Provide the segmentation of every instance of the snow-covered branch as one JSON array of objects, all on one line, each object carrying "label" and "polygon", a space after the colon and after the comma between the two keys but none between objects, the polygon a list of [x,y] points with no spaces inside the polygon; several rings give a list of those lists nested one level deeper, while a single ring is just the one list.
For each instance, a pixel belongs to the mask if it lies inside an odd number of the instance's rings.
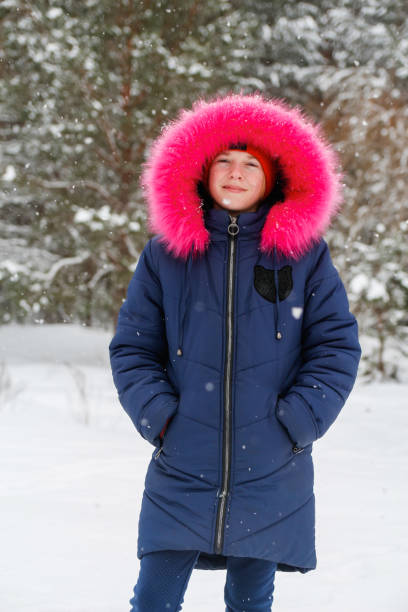
[{"label": "snow-covered branch", "polygon": [[120,200],[113,196],[110,192],[97,182],[89,180],[81,180],[76,182],[64,181],[49,181],[37,178],[38,177],[32,177],[32,181],[42,187],[49,189],[59,189],[74,190],[78,188],[83,188],[95,191],[100,197],[106,201],[115,209],[120,209],[124,206]]},{"label": "snow-covered branch", "polygon": [[89,251],[86,251],[79,256],[63,258],[53,264],[50,269],[47,273],[35,272],[35,277],[40,280],[43,280],[49,286],[54,279],[56,275],[63,267],[81,264],[92,255]]},{"label": "snow-covered branch", "polygon": [[93,290],[99,281],[102,277],[115,269],[115,266],[114,266],[110,264],[105,264],[103,268],[98,269],[88,284],[88,287]]},{"label": "snow-covered branch", "polygon": [[124,239],[124,241],[128,250],[130,254],[135,260],[136,261],[139,259],[140,253],[135,249],[133,244],[129,236],[127,234]]}]

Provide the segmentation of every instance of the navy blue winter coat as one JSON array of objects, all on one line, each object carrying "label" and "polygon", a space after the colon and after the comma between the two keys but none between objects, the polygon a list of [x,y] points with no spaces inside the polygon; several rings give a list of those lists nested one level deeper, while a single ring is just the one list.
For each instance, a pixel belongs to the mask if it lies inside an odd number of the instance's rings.
[{"label": "navy blue winter coat", "polygon": [[[260,242],[269,214],[282,204],[265,200],[256,211],[233,216],[226,210],[200,208],[199,212],[209,239],[204,252],[191,250],[185,259],[171,252],[171,232],[163,231],[145,244],[119,314],[117,329],[109,347],[114,381],[122,404],[140,434],[154,446],[146,477],[139,523],[138,556],[164,549],[201,551],[197,568],[224,568],[226,555],[267,559],[277,562],[280,570],[306,572],[316,567],[312,447],[314,442],[324,434],[337,417],[354,384],[360,355],[356,320],[350,312],[344,287],[323,238],[312,238],[299,257],[280,249],[260,250]],[[169,419],[163,440],[159,434]],[[285,169],[284,155],[280,165]]]}]

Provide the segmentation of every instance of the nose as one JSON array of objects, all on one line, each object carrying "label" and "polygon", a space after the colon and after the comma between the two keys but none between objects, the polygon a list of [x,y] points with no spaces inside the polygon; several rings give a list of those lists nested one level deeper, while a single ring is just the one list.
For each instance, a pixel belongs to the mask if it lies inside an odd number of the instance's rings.
[{"label": "nose", "polygon": [[239,164],[235,163],[232,163],[230,167],[230,174],[231,178],[240,178],[242,177],[242,173]]}]

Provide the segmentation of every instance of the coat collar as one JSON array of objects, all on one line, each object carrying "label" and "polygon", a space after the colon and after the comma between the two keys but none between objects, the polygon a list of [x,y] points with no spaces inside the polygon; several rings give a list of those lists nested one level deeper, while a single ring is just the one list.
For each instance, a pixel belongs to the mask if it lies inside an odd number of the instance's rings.
[{"label": "coat collar", "polygon": [[[252,212],[245,212],[238,215],[237,223],[239,227],[239,232],[238,237],[249,239],[253,238],[259,240],[263,226],[270,209],[270,203],[265,201],[261,203],[256,211]],[[228,227],[230,223],[230,214],[228,210],[211,208],[204,213],[204,220],[205,226],[209,232],[211,240],[215,240],[228,237]]]}]

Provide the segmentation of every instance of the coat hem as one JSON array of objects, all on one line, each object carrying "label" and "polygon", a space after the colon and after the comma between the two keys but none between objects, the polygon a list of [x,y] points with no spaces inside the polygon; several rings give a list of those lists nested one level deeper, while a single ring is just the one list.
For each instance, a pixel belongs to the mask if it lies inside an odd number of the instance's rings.
[{"label": "coat hem", "polygon": [[[228,556],[224,555],[209,554],[204,552],[200,552],[194,569],[209,570],[222,570],[227,568],[226,560]],[[316,569],[316,564],[313,566],[299,566],[281,562],[274,559],[268,559],[268,561],[273,561],[277,563],[277,571],[293,572],[297,571],[301,573],[306,573],[315,569]]]}]

